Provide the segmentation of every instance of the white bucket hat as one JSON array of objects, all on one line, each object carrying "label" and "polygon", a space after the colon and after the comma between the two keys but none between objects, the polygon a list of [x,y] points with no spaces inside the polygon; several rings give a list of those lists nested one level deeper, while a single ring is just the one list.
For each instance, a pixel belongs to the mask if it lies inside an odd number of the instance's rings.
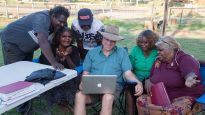
[{"label": "white bucket hat", "polygon": [[118,41],[123,39],[123,37],[119,35],[119,28],[117,26],[109,25],[107,26],[106,27],[104,32],[99,31],[100,34],[107,39],[114,41]]}]

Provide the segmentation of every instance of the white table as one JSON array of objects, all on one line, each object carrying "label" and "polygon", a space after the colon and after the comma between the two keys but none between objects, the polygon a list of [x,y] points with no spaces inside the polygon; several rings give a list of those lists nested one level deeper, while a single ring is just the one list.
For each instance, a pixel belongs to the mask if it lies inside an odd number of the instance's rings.
[{"label": "white table", "polygon": [[[34,71],[41,69],[48,68],[53,68],[50,66],[41,64],[32,62],[25,61],[22,61],[18,62],[7,65],[0,67],[0,87],[8,84],[13,83],[17,81],[24,81],[26,77],[27,76],[31,74]],[[62,72],[66,74],[66,76],[52,81],[45,85],[45,86],[39,83],[35,83],[35,86],[40,90],[35,91],[31,96],[31,94],[25,95],[24,94],[23,99],[18,100],[13,103],[6,105],[0,105],[0,114],[1,114],[23,103],[36,97],[44,92],[65,82],[77,76],[77,72],[75,70],[65,69],[64,70],[60,72]]]}]

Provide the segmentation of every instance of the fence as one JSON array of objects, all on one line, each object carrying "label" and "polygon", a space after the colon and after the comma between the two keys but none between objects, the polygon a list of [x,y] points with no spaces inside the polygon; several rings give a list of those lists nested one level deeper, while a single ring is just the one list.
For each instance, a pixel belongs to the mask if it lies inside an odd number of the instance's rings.
[{"label": "fence", "polygon": [[100,4],[82,3],[68,3],[50,2],[17,2],[14,4],[7,4],[7,2],[0,2],[0,6],[1,10],[0,11],[0,15],[1,17],[14,18],[18,18],[25,15],[30,13],[47,9],[49,9],[53,8],[53,7],[58,5],[62,5],[69,9],[71,13],[72,14],[76,14],[76,13],[80,8],[87,7],[92,9],[93,11],[98,12],[105,13],[107,11],[111,11],[111,5],[104,4]]},{"label": "fence", "polygon": [[[142,22],[147,19],[149,19],[153,16],[158,18],[160,18],[156,20],[160,20],[164,17],[162,16],[153,14],[153,10],[151,6],[145,5],[142,7],[132,3],[130,5],[126,4],[122,5],[123,4],[114,5],[109,2],[104,2],[100,4],[84,3],[71,3],[51,2],[17,2],[14,4],[8,4],[5,2],[0,2],[0,6],[1,10],[0,11],[0,15],[1,17],[14,18],[19,18],[30,13],[43,10],[52,8],[57,5],[62,5],[66,7],[70,10],[71,14],[72,15],[76,15],[77,11],[81,8],[82,8],[86,7],[91,9],[95,15],[98,14],[103,14],[111,18],[116,19],[129,19],[133,20],[142,21]],[[205,16],[205,8],[201,7],[200,8],[194,7],[189,8],[179,7],[169,7],[168,21],[172,23],[182,23],[182,20],[186,18],[186,14],[191,11],[196,12],[201,16]],[[188,17],[192,22],[193,18],[194,17]],[[163,9],[159,12],[163,14]]]},{"label": "fence", "polygon": [[194,20],[197,21],[195,20],[200,20],[204,21],[201,19],[204,19],[205,13],[205,7],[170,7],[169,10],[169,14],[168,18],[169,22],[173,23],[172,22],[174,18],[175,20],[177,19],[179,20],[179,24],[180,24],[184,23],[181,21],[185,20],[189,20],[189,22],[193,22]]}]

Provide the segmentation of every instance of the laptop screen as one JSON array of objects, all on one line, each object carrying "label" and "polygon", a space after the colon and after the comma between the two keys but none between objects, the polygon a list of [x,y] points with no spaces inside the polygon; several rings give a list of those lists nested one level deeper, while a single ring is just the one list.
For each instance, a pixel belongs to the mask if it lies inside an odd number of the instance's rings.
[{"label": "laptop screen", "polygon": [[115,93],[115,91],[117,76],[115,75],[83,75],[82,79],[82,83],[83,93],[88,94],[100,94],[111,93],[111,94]]}]

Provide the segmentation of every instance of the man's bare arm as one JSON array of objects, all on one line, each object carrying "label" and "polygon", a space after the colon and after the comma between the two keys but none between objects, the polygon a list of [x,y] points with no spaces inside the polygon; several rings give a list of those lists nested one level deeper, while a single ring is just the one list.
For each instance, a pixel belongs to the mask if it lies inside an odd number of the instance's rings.
[{"label": "man's bare arm", "polygon": [[38,33],[37,36],[39,44],[40,47],[42,52],[50,63],[55,69],[59,69],[61,70],[65,67],[63,65],[57,62],[53,54],[49,43],[47,38],[45,34],[41,33]]}]

